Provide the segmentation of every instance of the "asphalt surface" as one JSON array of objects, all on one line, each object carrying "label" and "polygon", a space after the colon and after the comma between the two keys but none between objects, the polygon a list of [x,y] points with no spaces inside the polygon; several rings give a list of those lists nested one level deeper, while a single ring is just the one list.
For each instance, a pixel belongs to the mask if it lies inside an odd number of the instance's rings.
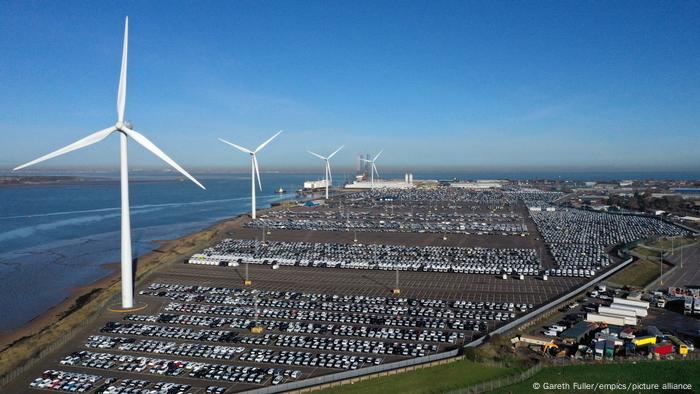
[{"label": "asphalt surface", "polygon": [[[401,271],[399,275],[400,298],[473,301],[474,302],[523,303],[537,307],[581,284],[586,278],[550,277],[548,281],[533,277],[501,279],[501,276],[447,273]],[[166,376],[147,373],[123,372],[113,369],[106,370],[58,364],[65,356],[81,350],[175,360],[195,361],[215,364],[238,365],[301,370],[303,378],[344,371],[337,369],[243,362],[238,359],[224,360],[121,351],[116,348],[106,349],[86,349],[85,344],[89,335],[101,335],[100,330],[108,322],[125,322],[123,314],[104,310],[96,321],[80,331],[74,338],[44,359],[5,388],[9,393],[38,392],[27,385],[47,369],[87,373],[122,379],[143,379],[154,383],[160,381],[191,384],[193,393],[201,393],[209,385],[227,387],[231,393],[261,387],[261,385],[196,379],[185,376]],[[390,296],[396,280],[396,271],[360,270],[285,266],[273,271],[269,266],[249,265],[248,270],[255,289],[345,295]],[[524,206],[520,204],[516,209],[522,213],[530,232],[528,236],[465,235],[449,234],[443,240],[443,234],[419,233],[356,233],[358,243],[373,243],[407,245],[430,245],[501,248],[533,248],[541,250],[545,269],[554,264]],[[152,283],[164,283],[234,288],[243,287],[246,266],[224,267],[183,264],[183,263],[162,267],[136,289],[137,293]],[[355,236],[354,232],[333,232],[277,230],[265,235],[267,240],[353,243]],[[291,347],[283,348],[272,345],[220,344],[228,346],[243,346],[248,351],[253,348],[321,353],[381,357],[385,363],[407,358],[403,356],[367,354]],[[170,300],[163,297],[137,296],[137,301],[148,304],[146,309],[134,313],[140,315],[155,315],[162,312]],[[263,238],[262,230],[239,227],[229,236],[244,239]],[[456,343],[429,343],[438,345],[440,351],[468,342],[479,333],[467,330],[459,332],[464,336]],[[221,343],[174,339],[132,336],[137,339],[143,339],[216,345]],[[277,332],[253,334],[244,329],[237,329],[225,326],[213,329],[235,331],[245,337]],[[209,327],[179,325],[172,323],[145,323],[201,330]],[[487,321],[488,330],[492,330],[506,321]],[[333,338],[377,340],[373,338],[338,336]],[[402,342],[403,340],[385,339],[390,342]],[[444,329],[439,331],[451,332],[460,330]],[[412,327],[393,327],[407,330]],[[129,335],[114,334],[118,336],[133,337]],[[269,378],[262,384],[270,384]]]},{"label": "asphalt surface", "polygon": [[[683,287],[700,286],[700,242],[698,244],[684,248],[682,250],[676,250],[673,255],[667,254],[664,259],[676,265],[676,268],[663,279],[664,287]],[[681,267],[681,254],[682,256],[683,265]]]}]

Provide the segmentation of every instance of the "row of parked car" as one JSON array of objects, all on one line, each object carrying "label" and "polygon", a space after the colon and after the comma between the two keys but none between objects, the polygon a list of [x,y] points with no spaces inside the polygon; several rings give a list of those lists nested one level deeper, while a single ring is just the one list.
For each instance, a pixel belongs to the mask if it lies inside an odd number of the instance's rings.
[{"label": "row of parked car", "polygon": [[194,394],[195,390],[192,390],[192,386],[188,384],[184,384],[169,382],[158,382],[149,388],[150,382],[146,380],[130,379],[125,379],[117,384],[111,384],[113,379],[108,379],[107,383],[96,390],[96,394]]},{"label": "row of parked car", "polygon": [[162,354],[181,356],[231,360],[235,359],[236,355],[242,353],[246,348],[239,346],[210,345],[197,343],[183,343],[167,341],[159,341],[147,339],[138,339],[130,337],[121,337],[98,335],[93,335],[88,338],[85,344],[86,348],[111,349],[115,348],[122,351],[145,353]]},{"label": "row of parked car", "polygon": [[489,209],[495,209],[514,205],[517,201],[516,195],[498,190],[471,190],[466,188],[448,187],[430,189],[418,188],[407,188],[403,189],[393,188],[385,188],[368,190],[336,197],[328,202],[331,207],[379,208],[391,205],[404,208],[419,207],[435,207],[453,205],[457,204],[466,207],[479,207]]},{"label": "row of parked car", "polygon": [[36,378],[28,385],[32,388],[51,390],[55,391],[74,392],[82,393],[90,391],[96,383],[103,378],[99,375],[71,372],[56,370],[45,370],[41,377]]},{"label": "row of parked car", "polygon": [[211,380],[223,380],[233,382],[241,382],[257,384],[263,384],[271,375],[290,377],[295,380],[303,375],[300,371],[279,368],[277,369],[235,365],[216,364],[201,362],[161,359],[142,356],[122,355],[109,353],[85,351],[79,351],[65,357],[60,362],[65,365],[80,366],[109,370],[114,369],[125,372],[144,373],[171,376],[186,376],[191,378]]},{"label": "row of parked car", "polygon": [[333,232],[344,231],[388,232],[440,233],[473,234],[484,235],[489,234],[512,235],[520,235],[527,232],[527,228],[522,221],[522,217],[517,214],[495,213],[488,212],[482,213],[471,212],[467,213],[451,212],[384,213],[367,211],[305,210],[276,210],[265,213],[245,225],[250,228],[269,229],[284,229],[314,231],[329,231]]},{"label": "row of parked car", "polygon": [[225,239],[216,245],[192,256],[187,262],[191,264],[227,266],[237,266],[243,263],[279,266],[306,266],[355,269],[373,269],[440,272],[477,273],[491,274],[505,272],[537,275],[542,265],[535,249],[519,248],[498,248],[431,246],[411,246],[399,245],[320,243],[276,241],[262,243],[255,240],[233,239]]},{"label": "row of parked car", "polygon": [[188,328],[158,325],[152,325],[136,323],[126,323],[109,321],[100,331],[101,333],[110,334],[153,337],[169,339],[189,340],[207,342],[234,342],[238,336],[238,332],[234,331],[218,330],[195,330]]},{"label": "row of parked car", "polygon": [[[346,308],[334,307],[342,312],[328,311],[304,310],[310,306],[307,302],[296,300],[274,301],[269,303],[264,300],[259,300],[258,316],[263,319],[261,323],[271,329],[286,331],[294,330],[294,326],[280,320],[268,320],[268,318],[279,319],[300,320],[407,327],[485,331],[485,321],[506,321],[515,317],[518,312],[525,312],[528,308],[528,304],[502,303],[454,301],[459,305],[451,309],[446,302],[442,306],[424,307],[374,305],[364,306],[357,304],[345,304]],[[209,327],[220,327],[226,325],[237,328],[249,328],[253,323],[254,310],[251,306],[239,307],[185,303],[170,303],[165,306],[166,311],[188,312],[207,315],[182,315],[172,314],[150,315],[130,315],[125,318],[129,320],[160,322],[165,321],[178,324],[201,325]],[[230,315],[240,313],[249,317],[240,319],[210,315]],[[269,304],[289,309],[267,308]],[[179,298],[169,292],[163,295]],[[323,303],[324,307],[328,308],[332,305]],[[242,303],[240,297],[237,302]],[[212,301],[206,298],[205,302]],[[165,320],[161,316],[167,316]]]},{"label": "row of parked car", "polygon": [[270,349],[257,349],[252,349],[248,352],[241,355],[240,360],[243,361],[270,364],[282,364],[309,367],[316,367],[334,369],[356,369],[364,366],[377,365],[381,364],[383,359],[363,356],[335,354],[333,353],[322,353],[318,354],[300,351],[286,351],[288,350],[277,351]]}]

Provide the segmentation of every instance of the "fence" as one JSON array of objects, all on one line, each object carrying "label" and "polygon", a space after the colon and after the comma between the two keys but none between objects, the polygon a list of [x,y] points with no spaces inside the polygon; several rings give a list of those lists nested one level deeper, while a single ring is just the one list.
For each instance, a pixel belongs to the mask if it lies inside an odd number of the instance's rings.
[{"label": "fence", "polygon": [[451,351],[387,364],[382,364],[375,366],[326,375],[278,385],[265,387],[248,391],[249,394],[267,394],[283,392],[296,391],[313,386],[324,386],[329,387],[333,382],[348,381],[363,376],[367,379],[371,378],[365,375],[379,374],[383,372],[410,368],[420,364],[424,364],[433,363],[444,360],[454,358],[459,355],[459,349]]},{"label": "fence", "polygon": [[[621,364],[647,362],[657,362],[658,360],[653,359],[643,356],[626,356],[613,359],[612,360],[608,359],[598,360],[594,361],[570,358],[554,358],[547,361],[554,366],[590,365],[603,364]],[[664,358],[664,360],[682,361],[687,360],[695,361],[700,360],[700,353],[692,352],[683,357],[675,353],[671,358]]]}]

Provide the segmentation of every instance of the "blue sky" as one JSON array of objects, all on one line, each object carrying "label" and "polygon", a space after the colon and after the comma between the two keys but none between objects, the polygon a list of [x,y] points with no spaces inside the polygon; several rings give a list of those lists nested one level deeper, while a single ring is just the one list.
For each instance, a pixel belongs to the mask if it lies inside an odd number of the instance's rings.
[{"label": "blue sky", "polygon": [[[380,165],[406,168],[438,166],[480,168],[700,168],[700,2],[499,2],[341,1],[113,2],[53,2],[3,1],[0,10],[0,136],[0,168],[20,164],[114,123],[124,16],[130,15],[130,38],[127,119],[184,167],[244,167],[247,157],[215,140],[219,136],[252,148],[279,129],[286,131],[259,156],[262,169],[316,166],[318,160],[304,152],[309,149],[326,154],[342,143],[347,146],[336,159],[336,167],[353,166],[356,153],[385,150]],[[115,166],[119,156],[116,136],[95,146],[46,163],[42,168],[69,166]],[[133,144],[130,153],[133,167],[162,166],[146,152]]]}]

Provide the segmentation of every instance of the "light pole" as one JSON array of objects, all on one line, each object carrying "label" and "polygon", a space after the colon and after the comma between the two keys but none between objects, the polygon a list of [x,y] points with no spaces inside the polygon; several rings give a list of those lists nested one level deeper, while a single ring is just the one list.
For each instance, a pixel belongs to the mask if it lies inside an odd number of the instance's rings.
[{"label": "light pole", "polygon": [[258,302],[258,290],[253,290],[252,292],[254,299],[254,324],[252,328],[251,326],[251,333],[259,334],[263,332],[263,328],[259,323],[258,319],[259,315]]},{"label": "light pole", "polygon": [[[251,259],[246,259],[245,272],[244,286],[248,286],[252,285],[252,280],[249,279],[249,260]],[[253,259],[257,255],[258,249],[258,240],[256,237],[255,242],[255,247],[253,255]]]},{"label": "light pole", "polygon": [[395,280],[395,286],[393,290],[392,289],[392,294],[397,296],[400,295],[399,280],[399,266],[397,262],[395,262],[396,273]]}]

